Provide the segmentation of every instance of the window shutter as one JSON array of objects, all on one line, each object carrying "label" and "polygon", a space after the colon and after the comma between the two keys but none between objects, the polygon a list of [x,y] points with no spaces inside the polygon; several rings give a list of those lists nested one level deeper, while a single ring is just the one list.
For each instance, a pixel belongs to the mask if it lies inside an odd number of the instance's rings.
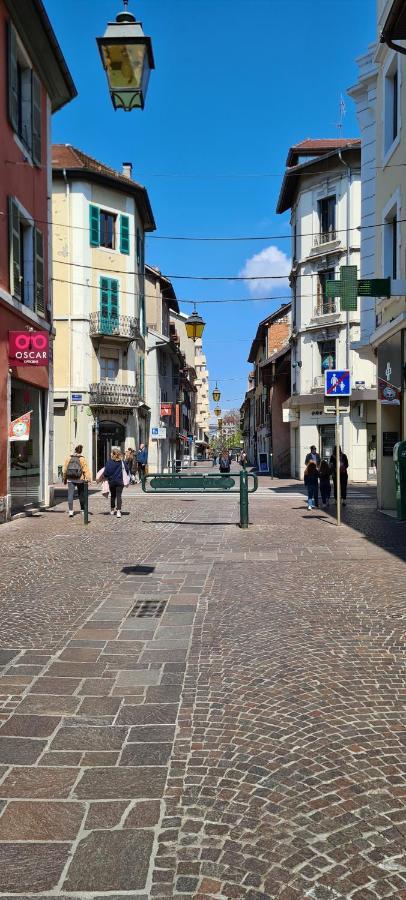
[{"label": "window shutter", "polygon": [[119,304],[118,281],[110,278],[110,314],[112,319],[118,319]]},{"label": "window shutter", "polygon": [[16,32],[10,22],[8,28],[8,114],[10,123],[14,131],[18,133],[19,117],[18,75],[17,58],[17,45]]},{"label": "window shutter", "polygon": [[42,157],[42,129],[41,100],[41,83],[36,73],[32,70],[31,99],[32,127],[32,157],[35,165],[40,166]]},{"label": "window shutter", "polygon": [[109,287],[109,279],[101,276],[100,281],[100,297],[101,315],[103,319],[107,319],[109,316],[109,298],[110,294]]},{"label": "window shutter", "polygon": [[120,215],[120,252],[124,254],[129,254],[130,250],[129,223],[129,217],[125,215]]},{"label": "window shutter", "polygon": [[21,256],[20,241],[20,226],[18,206],[13,198],[9,197],[8,201],[9,213],[9,250],[10,268],[9,272],[10,284],[10,292],[16,299],[21,300],[21,279],[20,260]]},{"label": "window shutter", "polygon": [[90,203],[89,210],[89,219],[90,241],[90,246],[99,246],[100,242],[100,221],[99,208],[91,204]]},{"label": "window shutter", "polygon": [[44,267],[44,241],[42,232],[38,229],[34,227],[34,247],[35,269],[35,273],[34,277],[35,281],[35,309],[37,313],[44,316],[45,314],[45,300]]},{"label": "window shutter", "polygon": [[144,358],[142,355],[140,358],[140,365],[139,369],[140,377],[140,381],[139,390],[141,399],[144,399],[144,392],[145,370],[145,363]]},{"label": "window shutter", "polygon": [[141,237],[139,229],[137,227],[137,267],[138,271],[140,271],[141,265]]}]

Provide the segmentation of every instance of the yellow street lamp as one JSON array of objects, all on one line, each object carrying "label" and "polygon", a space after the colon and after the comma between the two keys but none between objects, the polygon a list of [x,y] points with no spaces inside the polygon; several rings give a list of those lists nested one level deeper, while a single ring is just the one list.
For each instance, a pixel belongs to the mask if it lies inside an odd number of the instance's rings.
[{"label": "yellow street lamp", "polygon": [[150,73],[155,67],[151,39],[144,35],[141,23],[136,21],[135,17],[127,10],[128,0],[123,0],[125,10],[117,15],[115,22],[109,22],[104,36],[96,39],[102,61],[108,80],[110,93],[114,109],[122,109],[127,112],[137,108],[144,108]]},{"label": "yellow street lamp", "polygon": [[212,393],[212,397],[214,401],[214,402],[218,403],[219,400],[221,395],[216,381],[216,385],[215,388]]},{"label": "yellow street lamp", "polygon": [[192,339],[194,341],[201,338],[206,324],[202,318],[198,313],[196,309],[196,303],[193,313],[187,318],[185,322],[185,326],[188,338]]},{"label": "yellow street lamp", "polygon": [[214,413],[218,418],[221,414],[221,410],[218,406],[214,408]]}]

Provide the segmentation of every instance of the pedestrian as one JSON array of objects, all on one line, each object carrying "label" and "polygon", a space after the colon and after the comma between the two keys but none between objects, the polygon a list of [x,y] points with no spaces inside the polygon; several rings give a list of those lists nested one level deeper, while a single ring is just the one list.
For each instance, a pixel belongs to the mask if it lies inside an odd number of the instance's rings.
[{"label": "pedestrian", "polygon": [[139,482],[141,482],[145,474],[148,456],[148,451],[144,444],[140,443],[139,449],[137,455],[137,470]]},{"label": "pedestrian", "polygon": [[[348,477],[348,470],[349,464],[347,455],[342,450],[339,446],[339,463],[340,479],[341,501],[344,507],[346,505]],[[337,481],[336,477],[337,469],[337,462],[336,445],[333,450],[333,453],[330,459],[332,474],[334,489],[334,497],[337,502]]]},{"label": "pedestrian", "polygon": [[320,456],[316,449],[316,445],[311,445],[310,450],[310,451],[306,456],[305,461],[305,465],[306,467],[309,462],[309,461],[313,461],[316,465],[318,468],[320,465]]},{"label": "pedestrian", "polygon": [[83,454],[83,445],[80,444],[75,447],[74,453],[66,458],[63,466],[62,475],[64,484],[68,484],[68,508],[69,518],[74,516],[73,504],[75,488],[76,487],[82,513],[84,513],[84,483],[92,481],[92,476],[86,460]]},{"label": "pedestrian", "polygon": [[121,517],[122,501],[122,494],[124,486],[128,485],[130,478],[128,460],[124,461],[120,448],[113,448],[111,452],[111,458],[106,464],[104,470],[104,478],[108,481],[110,492],[111,515],[117,515],[117,519]]},{"label": "pedestrian", "polygon": [[245,469],[247,467],[248,461],[247,455],[245,451],[243,450],[240,455],[239,460],[241,467]]},{"label": "pedestrian", "polygon": [[216,451],[213,451],[212,460],[212,466],[214,467],[216,465],[217,459],[217,455]]},{"label": "pedestrian", "polygon": [[128,474],[129,474],[131,483],[134,484],[136,481],[137,468],[137,464],[135,456],[135,452],[133,448],[130,447],[126,449],[124,462],[127,464]]},{"label": "pedestrian", "polygon": [[318,471],[316,463],[310,459],[304,472],[304,482],[307,489],[307,506],[308,510],[312,509],[316,506],[318,506]]},{"label": "pedestrian", "polygon": [[223,449],[220,456],[219,463],[219,469],[221,474],[230,473],[230,460],[229,453],[227,449]]},{"label": "pedestrian", "polygon": [[331,481],[330,483],[331,468],[329,463],[325,458],[320,462],[319,472],[320,490],[322,502],[324,507],[328,507],[331,493]]}]

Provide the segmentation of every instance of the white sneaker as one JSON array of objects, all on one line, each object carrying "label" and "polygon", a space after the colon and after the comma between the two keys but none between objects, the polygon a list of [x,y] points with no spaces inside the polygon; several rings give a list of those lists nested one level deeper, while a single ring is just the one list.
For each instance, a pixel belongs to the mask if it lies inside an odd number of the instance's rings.
[{"label": "white sneaker", "polygon": [[115,509],[114,509],[110,511],[110,515],[113,516],[115,515],[116,511]]},{"label": "white sneaker", "polygon": [[311,503],[308,503],[307,508],[308,510],[312,510],[313,507],[312,507]]},{"label": "white sneaker", "polygon": [[121,516],[122,515],[120,510],[117,510],[117,518],[120,518]]},{"label": "white sneaker", "polygon": [[73,510],[69,510],[69,517],[73,517],[74,516],[74,512]]}]

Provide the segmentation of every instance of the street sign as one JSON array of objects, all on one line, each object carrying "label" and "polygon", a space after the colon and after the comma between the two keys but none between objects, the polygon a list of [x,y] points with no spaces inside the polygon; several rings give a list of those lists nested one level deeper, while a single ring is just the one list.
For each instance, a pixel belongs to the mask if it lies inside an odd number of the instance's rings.
[{"label": "street sign", "polygon": [[156,426],[155,427],[151,427],[151,436],[152,440],[162,440],[166,439],[166,427],[162,427]]},{"label": "street sign", "polygon": [[71,403],[74,404],[82,404],[83,402],[83,395],[80,393],[71,393]]},{"label": "street sign", "polygon": [[338,397],[351,396],[350,370],[339,370],[327,369],[325,372],[325,396],[334,397]]},{"label": "street sign", "polygon": [[[324,405],[323,411],[324,415],[336,415],[336,408],[335,404],[331,404],[327,402]],[[350,407],[348,403],[344,398],[344,402],[340,397],[339,406],[339,414],[348,414],[350,411]]]}]

